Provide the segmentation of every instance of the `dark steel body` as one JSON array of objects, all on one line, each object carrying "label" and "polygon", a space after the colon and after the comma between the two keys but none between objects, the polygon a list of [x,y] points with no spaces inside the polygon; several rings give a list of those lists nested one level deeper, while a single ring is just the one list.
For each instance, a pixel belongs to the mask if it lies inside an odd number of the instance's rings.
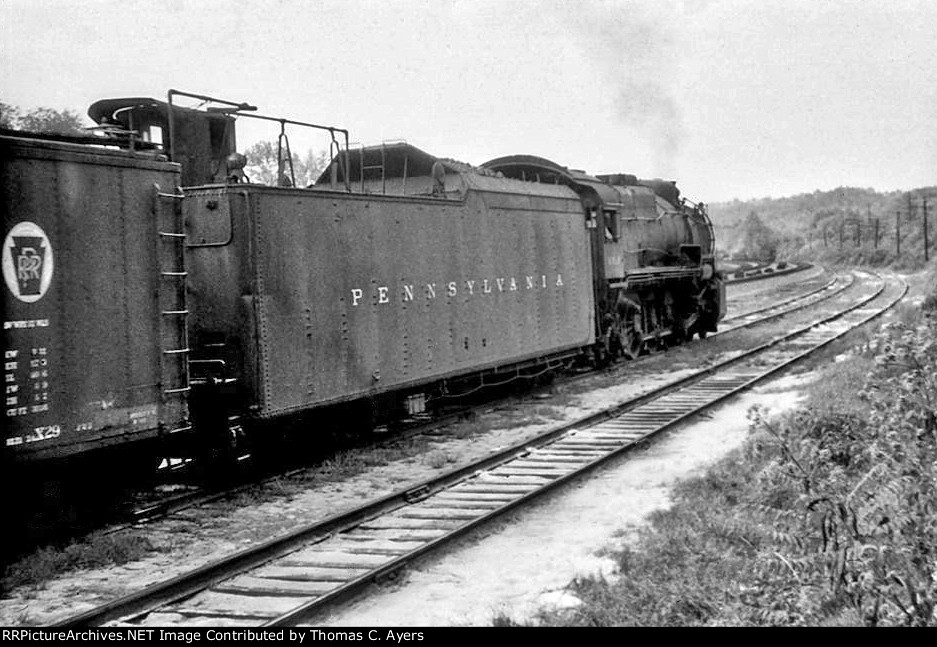
[{"label": "dark steel body", "polygon": [[591,176],[582,171],[566,168],[546,159],[529,155],[516,155],[491,160],[481,166],[509,177],[533,182],[566,185],[580,197],[594,234],[592,238],[592,254],[595,271],[593,285],[600,336],[606,354],[636,357],[648,343],[660,345],[665,337],[679,340],[695,334],[704,335],[717,329],[717,323],[725,314],[725,294],[721,276],[716,272],[713,228],[704,206],[683,201],[674,182],[661,180],[640,180],[633,175],[621,174]]},{"label": "dark steel body", "polygon": [[702,258],[712,258],[714,253],[712,230],[709,222],[687,209],[683,209],[655,194],[651,188],[642,186],[615,186],[620,206],[620,233],[617,240],[607,240],[606,245],[606,274],[609,279],[624,279],[627,274],[643,267],[673,265],[675,260],[680,260],[679,251],[682,245],[699,245]]},{"label": "dark steel body", "polygon": [[[161,327],[160,300],[160,239],[156,214],[156,184],[173,191],[179,179],[179,167],[148,155],[91,146],[0,135],[0,191],[4,236],[22,221],[36,224],[46,235],[45,261],[55,259],[47,292],[34,302],[23,302],[8,286],[4,287],[4,334],[6,402],[4,420],[5,456],[17,460],[56,458],[157,436],[163,431],[185,427],[186,411],[185,393],[162,394],[166,381],[178,384],[185,382],[184,357],[175,363],[176,369],[167,369],[161,358],[162,349],[183,344],[184,328],[169,338]],[[11,250],[3,249],[5,262]]]},{"label": "dark steel body", "polygon": [[[240,379],[241,402],[257,417],[268,417],[387,392],[405,390],[469,372],[506,367],[586,347],[594,341],[594,311],[589,237],[579,199],[570,189],[501,179],[447,168],[444,193],[400,196],[346,193],[323,188],[287,189],[245,184],[186,189],[193,347],[195,360],[223,360],[225,370]],[[432,189],[431,177],[410,177],[407,190]],[[205,371],[222,364],[202,363]]]}]

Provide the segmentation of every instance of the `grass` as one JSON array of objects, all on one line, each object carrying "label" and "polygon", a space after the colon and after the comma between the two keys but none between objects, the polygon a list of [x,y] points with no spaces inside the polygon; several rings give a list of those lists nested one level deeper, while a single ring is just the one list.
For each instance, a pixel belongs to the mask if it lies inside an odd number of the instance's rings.
[{"label": "grass", "polygon": [[455,462],[455,457],[446,451],[438,450],[432,450],[424,455],[422,461],[425,464],[437,470],[442,468],[451,463]]},{"label": "grass", "polygon": [[[134,530],[111,535],[93,535],[65,546],[40,549],[7,567],[0,582],[0,589],[5,591],[19,586],[38,586],[55,576],[71,571],[124,564],[168,548],[154,545],[143,532]],[[231,498],[222,512],[292,494],[323,484],[341,481],[394,461],[420,456],[423,463],[434,469],[441,469],[455,460],[449,452],[433,448],[431,440],[418,437],[369,448],[343,451],[295,477],[278,479],[265,488],[255,488]],[[856,333],[854,337],[831,348],[827,357],[848,351],[858,343],[859,350],[852,353],[846,361],[824,369],[821,378],[811,390],[811,406],[832,412],[861,411],[865,403],[856,396],[854,386],[874,368],[874,362],[868,349],[870,338],[867,333]],[[631,368],[626,364],[605,374],[593,377],[586,382],[554,387],[550,403],[534,400],[507,408],[502,420],[470,418],[449,427],[447,435],[463,440],[486,433],[496,425],[541,423],[562,419],[561,407],[574,403],[578,392],[595,389],[598,381],[613,384],[630,377]],[[640,368],[651,372],[683,363],[689,366],[710,363],[743,342],[753,345],[767,333],[748,330],[735,332],[731,341],[724,338],[711,339],[703,349],[693,345],[681,347],[642,362]],[[720,482],[716,474],[688,484],[684,497],[690,506],[729,505],[727,500],[701,498],[692,490],[738,499],[737,486],[744,471],[736,465],[730,471],[731,481]],[[649,615],[634,615],[634,623],[677,622],[680,617],[691,623],[726,621],[723,616],[711,616],[709,607],[693,599],[676,602],[672,589],[670,609]],[[912,280],[912,294],[925,295],[937,307],[937,268]],[[646,558],[638,551],[631,551],[625,562],[629,573],[640,573],[643,563],[654,559],[654,552]],[[920,310],[907,304],[899,309],[897,319],[907,325],[917,325],[921,320]],[[601,583],[582,581],[575,586],[582,595],[600,596]],[[661,546],[673,552],[680,544],[702,552],[708,544],[697,545],[685,537],[679,542],[662,542]],[[738,546],[715,543],[713,558]],[[677,528],[681,522],[661,516],[662,527]],[[678,556],[676,563],[688,568],[691,555]],[[712,585],[701,575],[700,585],[705,593]],[[613,617],[600,614],[588,621],[593,622]],[[682,576],[678,568],[672,570],[674,579]],[[652,579],[646,591],[647,596],[653,592]],[[775,493],[774,498],[780,500],[786,495]],[[635,600],[642,600],[638,586]],[[667,573],[659,572],[654,577],[664,577]]]},{"label": "grass", "polygon": [[[576,579],[568,587],[582,602],[578,609],[540,612],[533,623],[550,626],[937,625],[937,568],[932,551],[937,542],[937,411],[937,321],[926,321],[916,307],[906,306],[879,333],[859,333],[828,350],[803,408],[774,422],[753,411],[751,434],[746,444],[704,474],[677,484],[671,509],[654,513],[628,544],[615,552],[619,575],[613,582],[594,577]],[[921,287],[937,305],[937,290],[933,271]],[[496,626],[517,626],[515,620],[501,613],[492,620]]]},{"label": "grass", "polygon": [[141,558],[151,553],[162,549],[151,542],[145,535],[145,531],[132,530],[125,532],[110,534],[94,534],[80,541],[73,542],[61,548],[55,547],[44,547],[8,566],[0,582],[0,590],[7,591],[20,586],[33,586],[40,585],[63,572],[125,564]]}]

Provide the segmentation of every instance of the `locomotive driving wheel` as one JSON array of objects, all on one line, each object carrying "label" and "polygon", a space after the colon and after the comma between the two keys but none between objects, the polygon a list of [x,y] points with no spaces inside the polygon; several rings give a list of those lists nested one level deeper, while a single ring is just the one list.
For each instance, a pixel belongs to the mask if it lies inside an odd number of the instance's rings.
[{"label": "locomotive driving wheel", "polygon": [[633,306],[629,305],[622,309],[620,317],[619,335],[622,355],[629,359],[635,359],[641,354],[643,347],[643,334],[642,319],[640,311]]}]

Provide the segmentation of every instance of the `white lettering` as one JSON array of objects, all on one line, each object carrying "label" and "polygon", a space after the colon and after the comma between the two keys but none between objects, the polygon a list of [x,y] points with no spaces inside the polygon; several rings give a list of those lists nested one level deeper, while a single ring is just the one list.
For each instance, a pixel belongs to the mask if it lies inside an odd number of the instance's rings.
[{"label": "white lettering", "polygon": [[4,330],[15,329],[23,329],[41,327],[49,327],[49,319],[39,319],[37,320],[28,320],[8,321],[4,321]]},{"label": "white lettering", "polygon": [[[499,294],[507,291],[514,292],[520,290],[520,284],[515,276],[503,276],[494,278],[474,279],[466,279],[462,282],[469,295],[474,295],[477,285],[481,294],[492,294],[496,286]],[[389,286],[372,286],[369,295],[378,304],[387,304],[392,301]],[[547,274],[541,274],[539,282],[536,275],[525,275],[523,281],[526,290],[548,287]],[[399,293],[400,303],[415,301],[415,284],[403,284]],[[458,296],[460,281],[448,281],[443,284],[446,296],[450,298]],[[31,353],[40,357],[29,362],[31,367],[45,366],[45,348],[34,348]],[[431,300],[437,297],[438,282],[423,283],[426,299]],[[366,288],[351,288],[352,306],[357,307],[364,298]],[[565,283],[561,273],[556,273],[554,287],[564,287]],[[15,362],[6,361],[6,370],[14,370]],[[7,351],[7,359],[16,351]]]}]

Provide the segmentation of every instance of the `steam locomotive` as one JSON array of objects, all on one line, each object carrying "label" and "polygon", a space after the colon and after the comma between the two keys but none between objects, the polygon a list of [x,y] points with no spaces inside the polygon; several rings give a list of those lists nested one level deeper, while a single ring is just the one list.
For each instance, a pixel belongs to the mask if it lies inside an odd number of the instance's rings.
[{"label": "steam locomotive", "polygon": [[[601,364],[713,331],[725,311],[724,287],[715,266],[713,229],[704,207],[682,199],[675,183],[622,174],[593,176],[538,157],[522,155],[494,159],[478,167],[435,157],[404,142],[352,149],[344,129],[257,115],[254,106],[171,90],[166,100],[127,98],[98,101],[88,111],[99,127],[88,137],[59,137],[12,131],[0,131],[3,243],[6,461],[25,464],[119,451],[126,466],[192,450],[214,458],[229,456],[240,440],[275,434],[286,421],[364,412],[371,418],[401,409],[414,416],[461,392],[583,360]],[[243,118],[268,119],[281,127],[277,187],[251,182],[236,146],[236,121]],[[292,170],[287,127],[325,131],[331,142],[331,163],[313,184],[298,188]],[[203,102],[198,108],[179,105],[184,97]],[[302,433],[316,434],[315,424],[306,424]]]}]

